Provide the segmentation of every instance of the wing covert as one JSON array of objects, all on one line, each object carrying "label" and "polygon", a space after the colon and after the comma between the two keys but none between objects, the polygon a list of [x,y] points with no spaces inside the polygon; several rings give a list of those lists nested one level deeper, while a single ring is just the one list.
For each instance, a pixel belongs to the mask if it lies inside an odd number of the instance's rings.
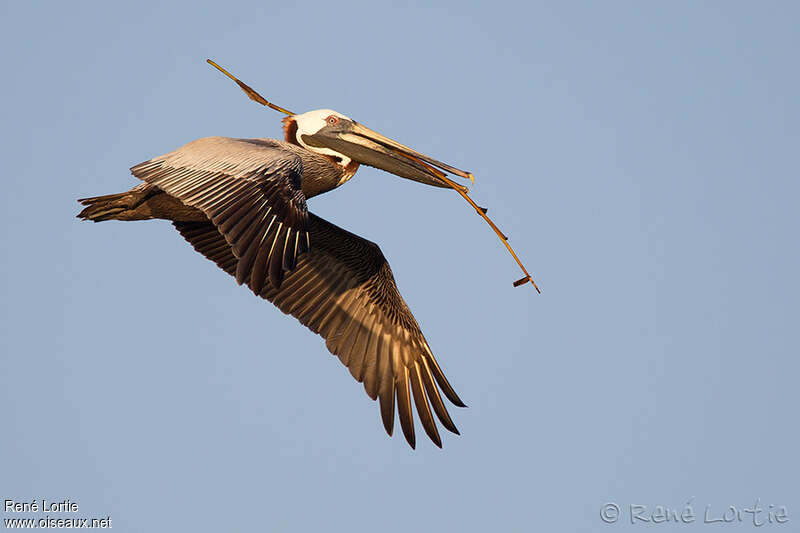
[{"label": "wing covert", "polygon": [[308,213],[301,185],[303,166],[300,157],[284,149],[275,141],[267,139],[233,139],[221,137],[211,137],[194,141],[172,152],[132,167],[131,171],[136,177],[156,186],[187,205],[202,210],[224,238],[236,259],[235,277],[240,284],[245,283],[258,295],[266,285],[267,277],[273,287],[280,287],[286,272],[295,268],[298,257],[309,250]]}]

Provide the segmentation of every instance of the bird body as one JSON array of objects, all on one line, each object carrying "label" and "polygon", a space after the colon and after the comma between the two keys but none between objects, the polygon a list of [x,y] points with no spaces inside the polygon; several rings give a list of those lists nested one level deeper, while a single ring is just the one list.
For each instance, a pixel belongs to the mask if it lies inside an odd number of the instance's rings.
[{"label": "bird body", "polygon": [[196,140],[172,152],[135,165],[130,171],[143,182],[127,192],[79,200],[85,207],[77,217],[93,221],[167,219],[194,248],[256,294],[269,301],[325,339],[327,348],[345,364],[373,400],[378,399],[384,427],[392,435],[396,410],[408,444],[415,446],[412,400],[425,432],[438,447],[441,443],[433,412],[447,430],[458,433],[439,392],[457,406],[464,405],[440,368],[415,319],[398,290],[388,263],[377,245],[332,224],[308,211],[306,200],[345,184],[362,164],[378,167],[400,176],[434,186],[447,187],[439,167],[466,177],[466,173],[434,160],[381,135],[335,111],[319,110],[284,118],[284,140],[213,137]]}]

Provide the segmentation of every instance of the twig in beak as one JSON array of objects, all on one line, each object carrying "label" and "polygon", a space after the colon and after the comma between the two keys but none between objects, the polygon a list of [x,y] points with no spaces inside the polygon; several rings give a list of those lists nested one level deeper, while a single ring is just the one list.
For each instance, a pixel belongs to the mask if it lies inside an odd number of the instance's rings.
[{"label": "twig in beak", "polygon": [[[516,287],[522,285],[530,281],[537,292],[542,293],[530,275],[509,244],[507,238],[486,214],[487,209],[478,206],[468,195],[468,188],[452,181],[442,172],[414,156],[401,152],[397,152],[425,167],[450,187],[457,191],[476,211],[490,226],[501,240],[526,276],[512,283]],[[238,84],[251,100],[291,116],[295,114],[264,99],[260,94],[213,61],[207,58],[208,63]],[[474,176],[470,173],[466,172],[444,165],[445,169],[456,174],[469,179],[474,185]]]}]

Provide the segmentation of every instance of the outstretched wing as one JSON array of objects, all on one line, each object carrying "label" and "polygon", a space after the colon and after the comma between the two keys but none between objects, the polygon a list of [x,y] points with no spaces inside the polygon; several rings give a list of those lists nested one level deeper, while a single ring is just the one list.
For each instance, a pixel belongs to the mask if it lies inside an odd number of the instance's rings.
[{"label": "outstretched wing", "polygon": [[[455,405],[463,407],[463,403],[445,377],[409,308],[398,291],[390,267],[377,245],[342,229],[309,212],[308,227],[314,245],[310,252],[299,258],[295,269],[287,274],[280,288],[265,286],[259,294],[327,340],[327,348],[346,365],[355,379],[363,383],[367,394],[374,400],[379,398],[382,420],[387,433],[393,434],[395,403],[403,432],[411,447],[415,447],[412,398],[424,430],[436,445],[441,447],[441,440],[430,407],[446,429],[459,434],[446,409],[439,390]],[[173,222],[177,229],[200,252],[230,274],[235,274],[237,266],[226,240],[211,222]]]},{"label": "outstretched wing", "polygon": [[266,139],[235,139],[220,137],[211,137],[194,141],[172,152],[132,167],[131,171],[137,177],[157,187],[187,205],[201,210],[223,236],[236,260],[235,276],[238,283],[246,283],[257,295],[265,288],[268,276],[272,287],[280,287],[285,273],[295,268],[298,256],[309,250],[308,213],[301,187],[302,161],[297,155],[282,148],[278,142]]}]

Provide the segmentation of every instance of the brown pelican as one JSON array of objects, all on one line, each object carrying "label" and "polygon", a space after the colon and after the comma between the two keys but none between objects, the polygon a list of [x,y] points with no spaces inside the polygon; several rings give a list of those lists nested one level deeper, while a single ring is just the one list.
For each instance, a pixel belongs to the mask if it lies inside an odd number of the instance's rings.
[{"label": "brown pelican", "polygon": [[469,179],[472,175],[405,147],[338,112],[322,109],[296,115],[269,102],[211,61],[255,100],[289,115],[282,120],[285,140],[212,137],[196,140],[178,149],[131,167],[132,174],[144,182],[124,193],[79,199],[85,207],[77,217],[91,221],[167,219],[196,250],[236,279],[325,339],[328,350],[338,357],[373,400],[379,399],[381,418],[389,436],[393,431],[396,406],[402,430],[412,449],[415,445],[412,398],[424,431],[439,448],[441,440],[431,409],[446,429],[459,434],[445,406],[439,390],[456,406],[465,407],[439,366],[419,326],[397,288],[391,270],[378,245],[351,233],[309,212],[305,200],[339,187],[352,178],[360,164],[376,167],[396,175],[436,187],[465,188],[444,177],[444,171]]}]

